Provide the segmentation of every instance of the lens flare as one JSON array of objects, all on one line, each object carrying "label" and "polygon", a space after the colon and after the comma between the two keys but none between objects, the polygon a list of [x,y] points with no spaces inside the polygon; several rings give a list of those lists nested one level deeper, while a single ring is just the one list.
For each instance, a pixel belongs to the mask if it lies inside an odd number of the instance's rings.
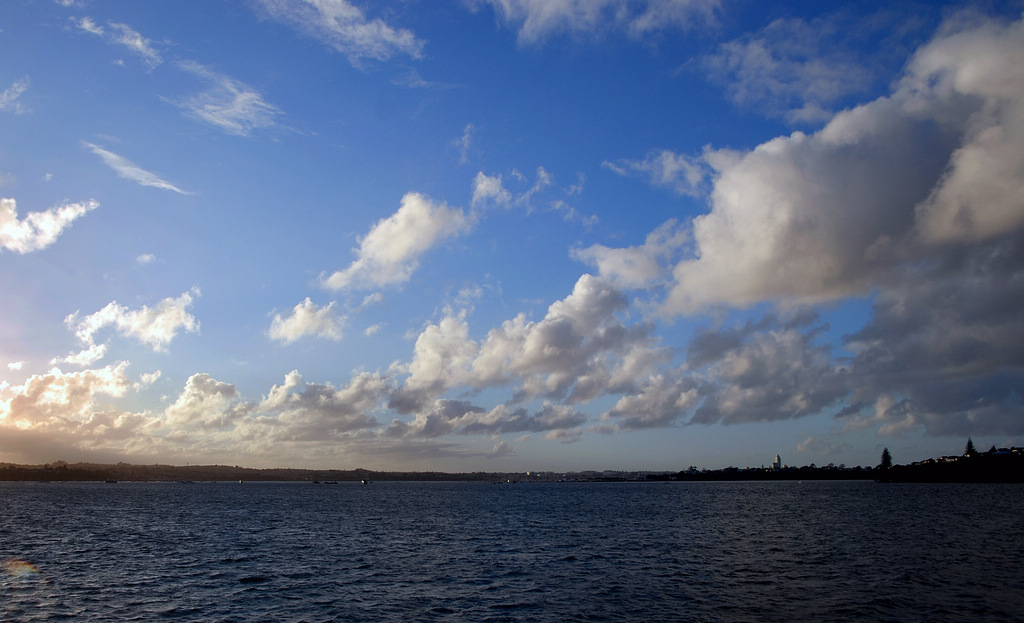
[{"label": "lens flare", "polygon": [[26,578],[38,575],[40,570],[34,565],[21,559],[8,559],[3,561],[2,566],[4,572],[9,575],[18,578]]}]

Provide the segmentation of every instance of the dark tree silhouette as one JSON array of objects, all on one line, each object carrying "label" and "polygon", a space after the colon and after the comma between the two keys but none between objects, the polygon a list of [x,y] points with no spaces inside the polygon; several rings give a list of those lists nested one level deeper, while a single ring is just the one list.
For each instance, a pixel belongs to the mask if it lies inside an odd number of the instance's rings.
[{"label": "dark tree silhouette", "polygon": [[890,453],[887,447],[885,447],[881,455],[881,461],[878,467],[883,470],[889,470],[892,466],[892,458]]},{"label": "dark tree silhouette", "polygon": [[969,436],[965,449],[964,455],[970,457],[976,455],[977,453],[972,440]]}]

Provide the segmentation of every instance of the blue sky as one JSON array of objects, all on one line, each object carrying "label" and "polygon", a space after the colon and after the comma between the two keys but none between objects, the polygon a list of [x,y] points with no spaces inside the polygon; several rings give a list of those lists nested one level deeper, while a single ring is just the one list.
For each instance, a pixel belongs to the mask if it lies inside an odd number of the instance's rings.
[{"label": "blue sky", "polygon": [[461,471],[712,468],[766,464],[779,452],[788,464],[874,465],[885,446],[898,463],[961,451],[968,435],[981,447],[1024,444],[1024,26],[1021,3],[759,3],[742,0],[551,0],[150,2],[16,1],[0,8],[0,461],[113,461]]}]

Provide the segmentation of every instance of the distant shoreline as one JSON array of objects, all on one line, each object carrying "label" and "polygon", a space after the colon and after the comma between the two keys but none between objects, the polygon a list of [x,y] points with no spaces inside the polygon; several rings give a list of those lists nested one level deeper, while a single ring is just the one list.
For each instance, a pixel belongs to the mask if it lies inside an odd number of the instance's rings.
[{"label": "distant shoreline", "polygon": [[908,465],[895,465],[891,468],[815,466],[773,468],[726,468],[718,470],[650,471],[622,472],[469,472],[465,473],[376,471],[363,469],[331,470],[272,468],[263,469],[216,465],[194,466],[72,463],[62,461],[41,465],[22,465],[0,462],[0,481],[70,482],[109,481],[172,482],[233,481],[301,482],[418,481],[531,482],[670,482],[737,481],[836,480],[869,480],[883,482],[991,482],[1024,483],[1024,449],[1014,447],[1011,452],[978,454],[924,461]]}]

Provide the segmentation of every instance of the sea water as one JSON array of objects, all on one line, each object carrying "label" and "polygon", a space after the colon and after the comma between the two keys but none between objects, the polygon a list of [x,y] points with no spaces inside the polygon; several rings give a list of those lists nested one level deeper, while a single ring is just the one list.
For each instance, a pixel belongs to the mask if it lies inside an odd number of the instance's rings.
[{"label": "sea water", "polygon": [[869,482],[668,483],[340,483],[121,483],[0,483],[0,621],[403,621],[553,621],[1024,621],[1024,485],[877,484]]}]

